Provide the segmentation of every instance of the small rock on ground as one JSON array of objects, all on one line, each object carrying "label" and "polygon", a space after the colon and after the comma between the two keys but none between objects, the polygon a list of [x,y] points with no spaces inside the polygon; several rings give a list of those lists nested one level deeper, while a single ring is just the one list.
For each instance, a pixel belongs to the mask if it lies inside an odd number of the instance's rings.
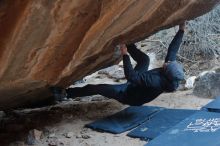
[{"label": "small rock on ground", "polygon": [[42,135],[42,131],[36,130],[38,129],[32,129],[34,130],[30,130],[28,135],[27,142],[28,145],[34,145],[38,144],[40,140]]},{"label": "small rock on ground", "polygon": [[70,138],[73,137],[74,133],[73,135],[73,132],[70,132],[66,133],[66,138]]}]

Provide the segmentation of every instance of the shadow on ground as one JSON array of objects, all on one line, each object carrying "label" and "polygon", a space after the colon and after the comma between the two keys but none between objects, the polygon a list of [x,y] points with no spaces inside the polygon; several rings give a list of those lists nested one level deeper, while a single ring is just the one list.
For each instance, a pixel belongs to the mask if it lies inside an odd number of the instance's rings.
[{"label": "shadow on ground", "polygon": [[32,129],[40,129],[46,137],[49,130],[44,127],[48,126],[52,126],[64,120],[82,119],[95,120],[99,118],[103,117],[103,115],[108,115],[112,114],[117,110],[122,109],[123,106],[119,104],[116,104],[110,100],[104,100],[106,101],[74,102],[72,101],[56,105],[52,105],[44,107],[31,109],[23,109],[19,110],[7,111],[4,116],[0,117],[0,140],[1,145],[9,145],[9,143],[17,141],[26,141],[27,136],[28,132]]}]

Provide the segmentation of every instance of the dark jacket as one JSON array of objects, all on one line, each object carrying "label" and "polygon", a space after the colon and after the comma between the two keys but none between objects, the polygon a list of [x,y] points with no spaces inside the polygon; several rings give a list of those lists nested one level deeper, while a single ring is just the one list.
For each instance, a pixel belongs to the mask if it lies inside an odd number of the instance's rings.
[{"label": "dark jacket", "polygon": [[128,81],[127,96],[127,104],[134,105],[141,105],[154,99],[158,96],[165,91],[166,92],[172,92],[176,90],[179,84],[177,81],[173,81],[168,79],[165,74],[163,68],[158,68],[150,70],[140,73],[134,70],[131,64],[131,63],[130,59],[128,55],[124,55],[123,58],[124,66],[124,70],[125,76]]}]

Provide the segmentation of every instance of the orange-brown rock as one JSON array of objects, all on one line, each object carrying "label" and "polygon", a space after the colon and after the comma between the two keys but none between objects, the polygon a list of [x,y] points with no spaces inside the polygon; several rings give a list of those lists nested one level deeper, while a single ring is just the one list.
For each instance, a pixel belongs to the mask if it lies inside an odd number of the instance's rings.
[{"label": "orange-brown rock", "polygon": [[49,96],[48,87],[52,85],[57,85],[65,87],[84,76],[101,68],[111,65],[118,59],[114,54],[114,46],[120,42],[134,42],[142,39],[162,29],[171,27],[185,20],[192,19],[205,13],[211,10],[220,0],[1,0],[0,3],[0,100],[0,108],[16,107],[23,104],[44,99]]}]

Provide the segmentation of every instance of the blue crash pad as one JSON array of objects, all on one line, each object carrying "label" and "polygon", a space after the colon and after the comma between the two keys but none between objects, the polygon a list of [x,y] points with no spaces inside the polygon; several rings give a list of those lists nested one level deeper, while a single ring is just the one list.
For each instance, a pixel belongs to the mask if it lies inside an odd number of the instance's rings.
[{"label": "blue crash pad", "polygon": [[167,130],[171,128],[177,124],[181,121],[190,116],[196,112],[196,110],[177,109],[165,109],[157,113],[149,120],[139,126],[135,129],[128,133],[128,136],[138,138],[140,138],[144,140],[150,140],[158,136]]},{"label": "blue crash pad", "polygon": [[202,110],[208,111],[211,112],[219,112],[220,114],[220,97],[217,97],[217,98],[203,107],[202,106]]},{"label": "blue crash pad", "polygon": [[220,113],[209,112],[203,111],[199,111],[182,121],[178,124],[165,132],[151,141],[147,144],[144,146],[220,146]]},{"label": "blue crash pad", "polygon": [[160,107],[142,106],[131,106],[117,113],[107,117],[103,119],[101,119],[86,125],[86,127],[91,128],[95,130],[113,133],[117,134],[120,133],[124,132],[133,128],[141,124],[147,120],[154,114],[160,110],[164,109]]}]

